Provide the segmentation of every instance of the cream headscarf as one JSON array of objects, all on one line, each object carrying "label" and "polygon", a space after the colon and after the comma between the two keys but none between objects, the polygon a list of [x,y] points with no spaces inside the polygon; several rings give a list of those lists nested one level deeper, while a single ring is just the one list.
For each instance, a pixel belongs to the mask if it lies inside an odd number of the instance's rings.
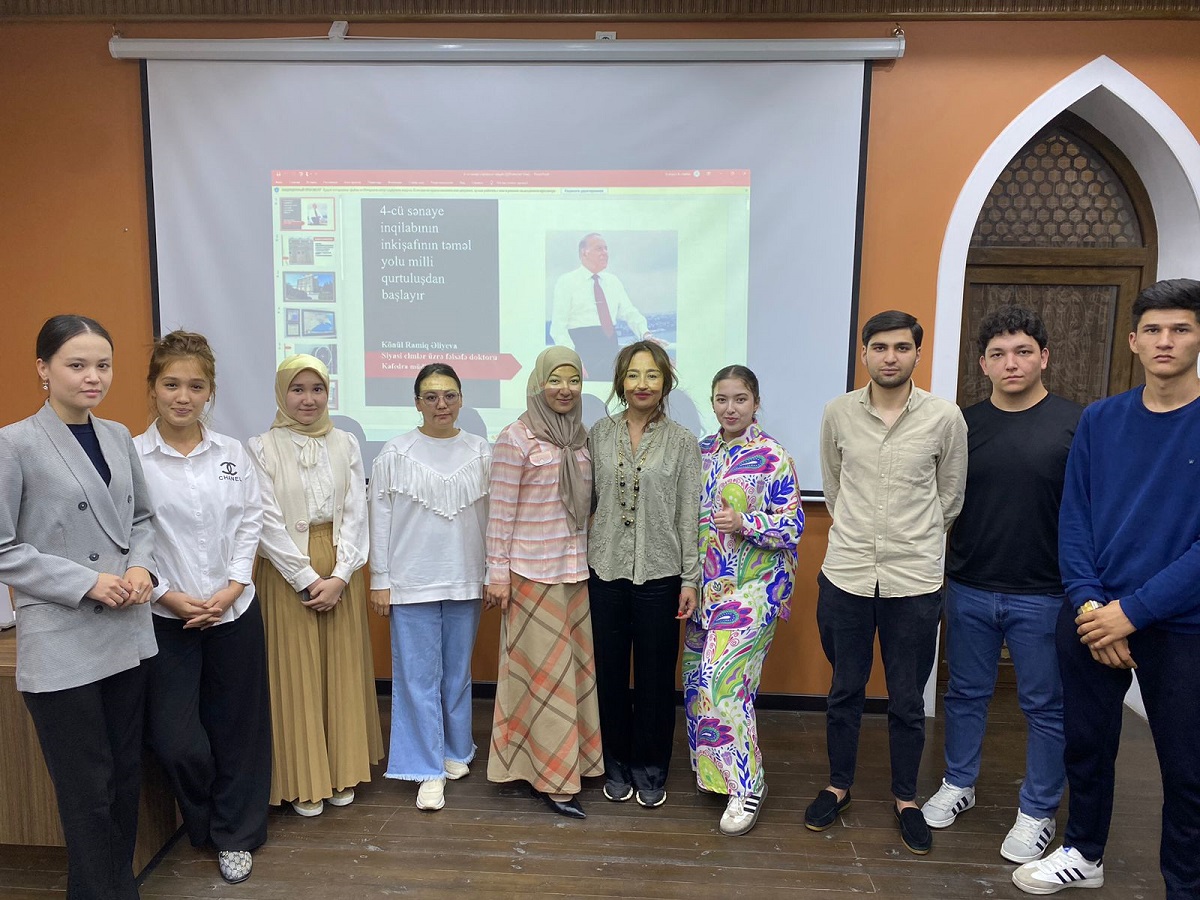
[{"label": "cream headscarf", "polygon": [[313,423],[306,425],[299,422],[287,411],[286,396],[292,381],[302,370],[311,370],[320,377],[328,393],[330,381],[327,366],[315,357],[307,354],[294,354],[281,361],[277,370],[275,382],[275,396],[277,404],[277,414],[272,424],[271,428],[287,428],[297,433],[311,437],[319,437],[327,434],[333,427],[330,420],[327,407]]},{"label": "cream headscarf", "polygon": [[535,436],[564,450],[559,476],[559,496],[565,505],[569,521],[576,530],[586,525],[591,506],[591,493],[584,483],[584,478],[575,453],[586,445],[587,432],[582,423],[582,404],[578,403],[569,413],[558,413],[549,406],[544,394],[544,388],[552,372],[562,366],[573,366],[582,377],[583,370],[581,359],[575,351],[565,347],[553,346],[539,354],[527,384],[527,411],[519,417]]}]

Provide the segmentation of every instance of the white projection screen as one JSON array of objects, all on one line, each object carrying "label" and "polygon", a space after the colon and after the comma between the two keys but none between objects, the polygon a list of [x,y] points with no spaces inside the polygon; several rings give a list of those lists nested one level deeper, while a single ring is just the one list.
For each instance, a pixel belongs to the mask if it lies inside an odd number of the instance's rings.
[{"label": "white projection screen", "polygon": [[[853,62],[523,63],[297,63],[148,61],[146,67],[157,322],[160,333],[181,327],[207,334],[218,355],[218,388],[212,427],[242,439],[265,430],[274,416],[273,375],[278,361],[292,352],[314,352],[331,366],[334,422],[358,434],[368,466],[384,442],[420,423],[413,401],[412,376],[425,362],[448,361],[465,380],[461,427],[492,437],[523,410],[526,380],[536,355],[551,342],[573,341],[585,359],[585,421],[604,414],[613,368],[572,318],[602,282],[615,338],[623,345],[647,332],[666,346],[680,376],[671,414],[699,435],[716,429],[708,395],[713,374],[726,364],[747,364],[761,378],[761,423],[793,453],[804,496],[820,496],[818,429],[823,404],[848,388],[852,373],[869,63]],[[601,283],[590,277],[600,242],[608,252]],[[581,265],[581,245],[594,261],[591,269]]]}]

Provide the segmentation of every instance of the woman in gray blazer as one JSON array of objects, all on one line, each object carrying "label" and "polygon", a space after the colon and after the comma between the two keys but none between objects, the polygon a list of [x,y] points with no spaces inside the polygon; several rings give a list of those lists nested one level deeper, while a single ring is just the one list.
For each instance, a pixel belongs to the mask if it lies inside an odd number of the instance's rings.
[{"label": "woman in gray blazer", "polygon": [[157,652],[149,608],[153,543],[150,508],[140,463],[126,427],[90,416],[111,385],[113,348],[110,336],[100,324],[83,316],[55,316],[45,323],[37,338],[37,370],[49,400],[36,415],[0,429],[0,580],[12,586],[17,606],[17,683],[34,722],[54,786],[68,851],[68,900],[127,900],[138,897],[132,869],[138,810],[145,677],[141,662]]}]

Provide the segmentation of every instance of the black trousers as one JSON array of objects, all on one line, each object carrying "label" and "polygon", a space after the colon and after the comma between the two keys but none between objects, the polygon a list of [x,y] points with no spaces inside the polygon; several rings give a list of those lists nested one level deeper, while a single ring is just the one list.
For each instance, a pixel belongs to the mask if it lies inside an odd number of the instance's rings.
[{"label": "black trousers", "polygon": [[818,575],[817,620],[822,646],[834,672],[827,702],[827,748],[830,764],[830,785],[847,791],[854,781],[865,690],[873,664],[874,638],[878,632],[888,692],[888,727],[893,796],[905,802],[916,799],[916,784],[925,736],[925,712],[923,689],[933,668],[942,601],[941,591],[907,597],[863,597],[840,590],[822,573]]},{"label": "black trousers", "polygon": [[[606,777],[645,790],[662,790],[667,779],[675,725],[675,688],[680,640],[678,613],[681,578],[677,576],[653,580],[640,585],[625,579],[604,581],[591,571],[588,587],[591,610],[600,721]],[[631,653],[633,665],[633,690],[629,686]]]},{"label": "black trousers", "polygon": [[[1129,644],[1161,771],[1164,799],[1161,828],[1160,863],[1168,900],[1196,900],[1200,895],[1200,768],[1200,682],[1194,669],[1200,657],[1200,634],[1180,634],[1152,627],[1131,634]],[[1056,637],[1064,694],[1065,761],[1069,788],[1069,815],[1063,842],[1093,861],[1103,858],[1112,816],[1116,761],[1121,731],[1124,697],[1131,684],[1132,673],[1095,662],[1077,634],[1073,607],[1065,603],[1060,611]]]},{"label": "black trousers", "polygon": [[146,707],[146,742],[162,762],[180,807],[191,843],[198,848],[210,845],[219,850],[253,850],[266,841],[271,769],[271,733],[263,622],[257,597],[235,621],[202,629],[184,630],[182,620],[154,616],[154,625],[160,653],[148,662],[149,676]]},{"label": "black trousers", "polygon": [[54,787],[68,854],[68,900],[137,900],[138,893],[132,868],[136,838],[141,779],[142,731],[147,668],[144,664],[89,684],[64,690],[21,694],[31,715]]},{"label": "black trousers", "polygon": [[600,325],[569,329],[569,334],[577,352],[586,370],[586,377],[590,380],[607,380],[611,378],[615,358],[619,350],[616,335],[605,335]]}]

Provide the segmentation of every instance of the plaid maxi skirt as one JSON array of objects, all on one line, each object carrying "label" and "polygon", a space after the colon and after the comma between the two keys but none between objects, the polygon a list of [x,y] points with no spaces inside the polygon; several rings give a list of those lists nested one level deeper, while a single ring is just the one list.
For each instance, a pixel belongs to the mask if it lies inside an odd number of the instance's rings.
[{"label": "plaid maxi skirt", "polygon": [[578,794],[582,778],[604,774],[587,581],[567,584],[542,584],[511,573],[511,596],[507,611],[502,614],[499,667],[493,727],[487,774],[489,782],[527,781],[537,790],[554,794]]}]

